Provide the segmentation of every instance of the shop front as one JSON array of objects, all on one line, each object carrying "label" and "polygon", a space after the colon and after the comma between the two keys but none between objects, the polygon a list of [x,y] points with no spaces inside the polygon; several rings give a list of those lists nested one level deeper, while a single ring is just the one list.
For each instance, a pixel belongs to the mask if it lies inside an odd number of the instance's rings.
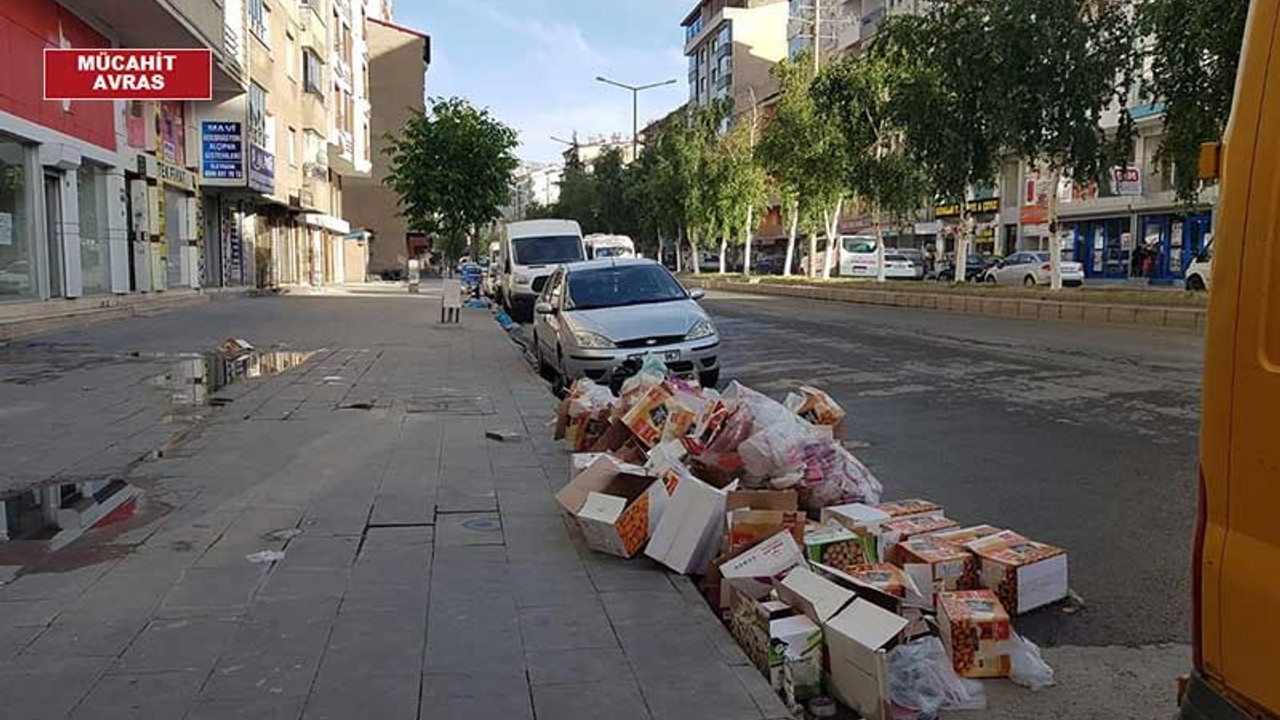
[{"label": "shop front", "polygon": [[1070,234],[1071,241],[1064,258],[1082,263],[1086,278],[1111,279],[1122,279],[1139,276],[1141,268],[1134,265],[1134,238],[1131,227],[1131,218],[1126,216],[1062,222],[1063,232]]},{"label": "shop front", "polygon": [[1174,284],[1182,281],[1188,267],[1212,239],[1212,215],[1207,213],[1184,216],[1167,214],[1142,216],[1139,220],[1141,227],[1139,254],[1147,275],[1154,284]]},{"label": "shop front", "polygon": [[[973,250],[985,256],[1001,254],[999,227],[1000,197],[987,197],[967,201],[965,209],[973,224]],[[934,206],[934,217],[942,223],[941,234],[944,245],[944,253],[955,253],[955,240],[960,234],[961,208],[959,203],[945,203]]]}]

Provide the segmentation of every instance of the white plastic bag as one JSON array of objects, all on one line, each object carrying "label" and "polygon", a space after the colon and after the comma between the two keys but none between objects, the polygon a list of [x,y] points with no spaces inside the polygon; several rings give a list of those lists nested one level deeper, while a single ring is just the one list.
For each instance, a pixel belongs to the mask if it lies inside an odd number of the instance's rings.
[{"label": "white plastic bag", "polygon": [[1043,660],[1039,647],[1031,641],[1015,633],[1012,638],[1010,655],[1011,661],[1010,680],[1019,685],[1037,691],[1054,685],[1054,670]]},{"label": "white plastic bag", "polygon": [[894,704],[894,720],[933,720],[943,710],[973,710],[986,708],[985,695],[981,682],[962,679],[957,676],[941,642],[937,637],[930,636],[895,647],[888,655],[891,700]]}]

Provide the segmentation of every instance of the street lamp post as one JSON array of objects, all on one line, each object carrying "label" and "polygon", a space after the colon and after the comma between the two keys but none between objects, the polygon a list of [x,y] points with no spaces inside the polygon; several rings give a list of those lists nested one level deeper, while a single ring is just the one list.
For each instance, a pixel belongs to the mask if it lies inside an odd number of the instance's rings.
[{"label": "street lamp post", "polygon": [[638,156],[638,94],[642,91],[676,83],[677,79],[672,79],[661,82],[638,86],[634,86],[612,80],[601,76],[596,76],[597,81],[631,91],[633,98],[633,162]]}]

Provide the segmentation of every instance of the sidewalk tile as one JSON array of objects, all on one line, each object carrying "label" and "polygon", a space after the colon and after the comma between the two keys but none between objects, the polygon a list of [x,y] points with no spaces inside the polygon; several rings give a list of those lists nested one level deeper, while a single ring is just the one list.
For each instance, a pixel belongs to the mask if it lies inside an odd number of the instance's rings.
[{"label": "sidewalk tile", "polygon": [[159,720],[183,717],[196,695],[204,678],[203,672],[180,671],[173,672],[134,674],[110,674],[103,676],[70,715],[68,720]]},{"label": "sidewalk tile", "polygon": [[437,536],[436,543],[437,547],[504,545],[503,525],[496,511],[464,514],[437,514],[436,521]]},{"label": "sidewalk tile", "polygon": [[302,716],[304,720],[417,720],[420,684],[419,676],[337,675],[322,675],[307,702]]},{"label": "sidewalk tile", "polygon": [[592,648],[586,649],[530,651],[526,653],[529,669],[529,678],[532,686],[565,683],[585,683],[632,678],[631,668],[622,650],[615,648]]},{"label": "sidewalk tile", "polygon": [[482,672],[474,674],[451,672],[432,672],[424,675],[419,720],[534,720],[530,690],[523,674]]},{"label": "sidewalk tile", "polygon": [[633,681],[623,680],[612,680],[603,682],[547,685],[533,687],[533,700],[535,715],[540,718],[554,718],[558,720],[596,720],[607,717],[611,720],[650,720],[651,716],[644,698]]},{"label": "sidewalk tile", "polygon": [[233,620],[210,618],[187,618],[183,619],[158,619],[151,622],[134,641],[116,663],[116,672],[154,672],[174,670],[210,670],[223,649],[233,636],[238,624]]},{"label": "sidewalk tile", "polygon": [[92,617],[63,615],[45,630],[25,649],[24,654],[54,657],[118,657],[147,624],[142,621],[119,623],[104,622]]},{"label": "sidewalk tile", "polygon": [[618,640],[601,606],[597,603],[533,607],[519,609],[521,638],[527,653],[534,653],[541,650],[561,650],[618,647]]}]

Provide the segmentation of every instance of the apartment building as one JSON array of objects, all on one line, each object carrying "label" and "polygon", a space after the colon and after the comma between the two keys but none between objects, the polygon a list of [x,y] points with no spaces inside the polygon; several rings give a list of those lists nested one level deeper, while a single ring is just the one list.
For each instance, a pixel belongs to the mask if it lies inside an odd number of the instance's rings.
[{"label": "apartment building", "polygon": [[575,162],[580,164],[589,171],[597,160],[606,152],[610,150],[616,150],[621,153],[623,165],[628,165],[635,160],[636,145],[629,136],[625,137],[618,132],[611,135],[591,135],[584,141],[577,141],[575,135],[575,142],[564,150],[562,155],[566,164]]},{"label": "apartment building", "polygon": [[748,113],[754,103],[759,103],[776,94],[779,85],[770,72],[773,65],[788,55],[788,0],[701,0],[682,22],[685,36],[684,52],[688,60],[689,101],[702,106],[721,98],[732,98],[735,114]]},{"label": "apartment building", "polygon": [[532,162],[521,163],[512,174],[510,203],[504,210],[504,219],[511,221],[523,219],[527,210],[532,206],[548,207],[558,202],[560,195],[560,184],[564,170],[563,165]]},{"label": "apartment building", "polygon": [[376,14],[384,9],[389,13],[389,4],[378,0],[371,0],[366,4],[368,59],[367,85],[370,103],[368,156],[371,160],[372,172],[367,176],[352,177],[346,182],[347,216],[353,225],[370,233],[368,274],[399,276],[406,272],[408,260],[426,250],[428,243],[425,233],[411,227],[399,213],[398,196],[383,183],[390,173],[391,161],[386,152],[388,134],[400,131],[415,112],[423,112],[426,78],[431,56],[431,38],[424,33],[392,23],[387,15]]}]

